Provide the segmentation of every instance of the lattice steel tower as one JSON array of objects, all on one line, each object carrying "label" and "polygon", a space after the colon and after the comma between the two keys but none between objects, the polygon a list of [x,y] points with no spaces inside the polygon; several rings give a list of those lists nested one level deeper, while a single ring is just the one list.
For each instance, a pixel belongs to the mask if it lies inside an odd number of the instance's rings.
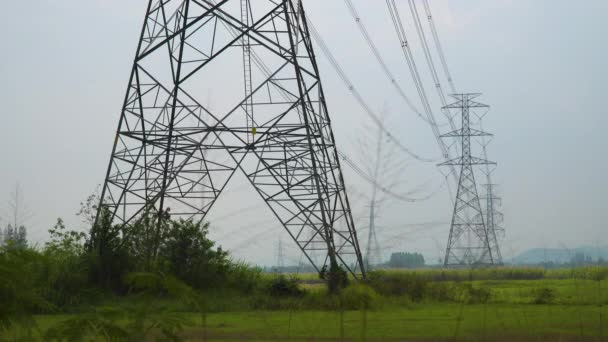
[{"label": "lattice steel tower", "polygon": [[[100,208],[107,208],[112,214],[113,223],[123,225],[134,222],[146,212],[160,216],[170,210],[170,216],[202,221],[237,170],[243,173],[315,268],[319,270],[325,265],[341,265],[351,272],[363,272],[363,263],[344,183],[318,69],[302,4],[294,0],[150,0],[146,13],[105,181]],[[199,99],[206,89],[213,91],[213,109],[204,106]],[[310,257],[315,250],[321,251],[317,260]]]},{"label": "lattice steel tower", "polygon": [[460,166],[459,182],[456,197],[444,262],[445,267],[492,264],[496,263],[490,244],[490,233],[486,226],[475,179],[473,167],[480,165],[496,164],[487,160],[472,156],[471,147],[471,137],[492,136],[482,131],[471,128],[470,115],[473,110],[489,107],[473,100],[482,94],[453,94],[452,97],[458,101],[445,107],[447,109],[457,109],[461,111],[462,128],[441,136],[443,137],[459,139],[461,147],[461,156],[445,162],[439,165],[446,166]]},{"label": "lattice steel tower", "polygon": [[[504,229],[501,225],[504,219],[503,215],[499,210],[502,199],[496,195],[497,184],[492,184],[492,175],[495,169],[492,165],[486,164],[485,170],[481,169],[485,173],[487,184],[483,184],[485,191],[485,196],[480,199],[485,202],[485,222],[489,232],[490,246],[494,259],[494,263],[501,265],[503,264],[502,255],[498,238],[498,235],[504,236]],[[487,160],[487,147],[490,143],[492,139],[487,139],[483,136],[482,141],[482,148],[483,158]],[[483,127],[480,121],[480,126],[483,131]]]},{"label": "lattice steel tower", "polygon": [[485,200],[485,220],[490,236],[489,234],[490,245],[495,264],[503,265],[502,255],[499,242],[497,237],[504,235],[504,229],[501,225],[503,221],[503,214],[498,210],[502,199],[496,195],[496,190],[497,184],[484,184],[486,195],[480,200]]},{"label": "lattice steel tower", "polygon": [[[383,143],[384,133],[382,129],[378,128],[376,141],[374,163],[372,167],[372,176],[373,181],[370,201],[369,204],[369,228],[367,240],[366,251],[364,258],[366,269],[369,270],[374,266],[378,265],[382,262],[381,257],[381,249],[377,237],[376,226],[377,210],[379,206],[378,183],[381,172],[381,167],[383,163]],[[384,117],[382,117],[382,121],[384,121]]]}]

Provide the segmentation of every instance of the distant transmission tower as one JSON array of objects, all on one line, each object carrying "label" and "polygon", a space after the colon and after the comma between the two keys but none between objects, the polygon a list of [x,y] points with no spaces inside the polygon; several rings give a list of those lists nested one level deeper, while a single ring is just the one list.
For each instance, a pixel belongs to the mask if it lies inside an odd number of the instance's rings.
[{"label": "distant transmission tower", "polygon": [[[487,164],[484,171],[488,183],[483,185],[486,191],[486,195],[481,199],[485,201],[485,219],[486,225],[490,234],[490,245],[496,264],[503,265],[502,254],[500,248],[500,244],[498,240],[498,236],[504,236],[504,228],[500,225],[503,221],[503,215],[499,210],[501,203],[501,198],[496,197],[496,193],[497,185],[492,183],[492,175],[495,169],[492,165]],[[486,137],[482,137],[482,146],[483,158],[487,160],[487,147],[490,143],[491,139],[486,139]],[[483,131],[483,127],[480,120],[480,127]]]},{"label": "distant transmission tower", "polygon": [[369,225],[369,229],[367,243],[367,247],[365,257],[366,269],[369,270],[376,264],[380,261],[380,246],[377,238],[375,222],[376,216],[375,210],[377,203],[374,196],[370,201]]},{"label": "distant transmission tower", "polygon": [[[99,212],[109,211],[114,224],[123,226],[136,221],[144,215],[171,216],[199,221],[205,217],[237,170],[244,174],[304,254],[318,271],[324,266],[342,266],[352,273],[364,272],[362,259],[317,65],[302,3],[294,0],[150,0],[148,6],[115,138],[103,189]],[[205,89],[213,89],[216,96],[213,109],[202,105],[198,98]],[[309,256],[314,250],[323,254],[316,263]]]},{"label": "distant transmission tower", "polygon": [[376,229],[376,222],[377,214],[376,210],[379,204],[378,197],[378,180],[381,170],[381,164],[383,160],[382,156],[383,152],[383,140],[384,132],[379,127],[376,142],[372,175],[374,183],[372,185],[372,193],[369,206],[369,227],[365,257],[366,269],[371,269],[375,263],[380,263],[380,246],[377,238]]},{"label": "distant transmission tower", "polygon": [[500,204],[501,198],[496,196],[496,184],[490,184],[484,184],[486,192],[485,197],[480,199],[485,200],[485,221],[489,232],[490,246],[495,263],[496,264],[503,264],[502,255],[499,242],[497,237],[504,235],[504,228],[500,225],[503,221],[503,214],[499,211],[498,207]]},{"label": "distant transmission tower", "polygon": [[282,239],[280,238],[279,237],[277,248],[277,255],[276,272],[279,273],[283,273],[284,269],[285,269],[284,254]]},{"label": "distant transmission tower", "polygon": [[470,121],[470,115],[473,110],[489,107],[473,100],[482,94],[452,94],[457,101],[445,108],[461,110],[462,128],[441,136],[458,139],[461,145],[461,156],[445,162],[439,165],[460,166],[459,181],[444,262],[445,267],[451,267],[473,265],[486,265],[495,264],[496,260],[492,252],[490,240],[491,234],[486,226],[475,179],[473,167],[480,165],[496,164],[487,160],[472,156],[471,149],[471,137],[477,136],[482,137],[491,135],[480,130],[471,128]]}]

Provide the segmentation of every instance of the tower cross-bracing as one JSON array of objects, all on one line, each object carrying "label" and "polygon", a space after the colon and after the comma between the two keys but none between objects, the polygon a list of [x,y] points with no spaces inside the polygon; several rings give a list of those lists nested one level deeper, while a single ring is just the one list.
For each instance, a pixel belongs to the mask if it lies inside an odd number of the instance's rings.
[{"label": "tower cross-bracing", "polygon": [[[236,172],[242,172],[310,262],[319,270],[326,266],[341,266],[353,273],[364,273],[362,259],[316,60],[302,3],[294,0],[149,0],[104,184],[100,208],[109,212],[113,223],[122,226],[134,223],[144,215],[170,216],[198,221],[204,219]],[[213,109],[201,103],[200,98],[205,89],[213,90]]]},{"label": "tower cross-bracing", "polygon": [[497,263],[492,251],[490,235],[481,206],[480,199],[474,174],[474,166],[496,164],[487,160],[473,156],[471,146],[471,137],[482,137],[491,135],[482,131],[471,127],[470,115],[476,110],[489,107],[473,100],[481,94],[452,94],[456,101],[445,108],[457,110],[461,113],[461,128],[441,136],[445,138],[455,138],[460,144],[461,156],[447,161],[439,165],[456,166],[460,167],[459,181],[457,190],[444,262],[445,267],[459,267],[473,265],[489,265]]}]

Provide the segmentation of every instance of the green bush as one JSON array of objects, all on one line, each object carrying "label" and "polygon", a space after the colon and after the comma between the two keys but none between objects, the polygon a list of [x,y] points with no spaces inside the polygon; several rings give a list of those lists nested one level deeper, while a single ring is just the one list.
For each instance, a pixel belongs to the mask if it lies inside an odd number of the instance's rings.
[{"label": "green bush", "polygon": [[426,292],[426,298],[429,300],[433,300],[441,302],[457,302],[461,293],[461,289],[459,289],[457,285],[451,282],[431,282],[427,285]]},{"label": "green bush", "polygon": [[55,252],[51,254],[45,253],[45,257],[38,270],[39,283],[44,284],[40,290],[43,297],[63,311],[84,303],[89,302],[95,298],[99,297],[97,291],[89,285],[89,277],[88,279],[89,266],[85,259],[82,255],[60,254]]},{"label": "green bush", "polygon": [[85,256],[84,241],[86,237],[84,233],[67,230],[62,220],[58,219],[56,224],[50,231],[50,241],[46,243],[45,248],[42,253],[43,261],[38,270],[38,282],[43,285],[40,291],[43,296],[61,310],[64,310],[88,301],[93,297],[97,297],[95,292],[88,284],[89,264]]},{"label": "green bush", "polygon": [[421,277],[414,273],[394,273],[382,271],[374,271],[368,273],[368,284],[378,293],[387,296],[401,296],[406,295],[413,301],[421,301],[425,296],[429,281],[425,277]]},{"label": "green bush", "polygon": [[460,284],[461,292],[461,296],[460,301],[470,304],[488,303],[492,296],[492,293],[490,289],[486,287],[476,287],[469,283]]},{"label": "green bush", "polygon": [[224,282],[223,287],[237,290],[246,293],[250,293],[259,289],[263,283],[262,270],[258,267],[252,267],[243,262],[230,261],[225,269]]},{"label": "green bush", "polygon": [[14,248],[9,244],[4,246],[0,246],[0,332],[5,329],[8,329],[16,325],[27,330],[31,330],[35,325],[32,313],[47,312],[53,309],[52,304],[47,301],[44,297],[40,295],[40,289],[42,285],[37,277],[37,271],[43,261],[42,256],[36,250],[25,248]]},{"label": "green bush", "polygon": [[329,271],[326,264],[322,269],[319,274],[319,278],[325,280],[329,289],[330,293],[336,294],[342,289],[346,288],[349,283],[348,275],[346,271],[340,266],[334,265],[330,266]]},{"label": "green bush", "polygon": [[555,290],[550,288],[543,287],[541,288],[534,289],[532,294],[533,298],[532,303],[535,304],[550,304],[554,301],[556,296],[555,294]]},{"label": "green bush", "polygon": [[330,293],[327,289],[323,288],[324,289],[318,290],[306,291],[305,296],[299,300],[297,307],[301,309],[316,310],[322,310],[335,311],[340,309],[341,305],[341,299],[339,295]]},{"label": "green bush", "polygon": [[228,253],[220,248],[214,248],[215,243],[207,237],[208,233],[209,224],[207,223],[180,220],[167,222],[168,227],[164,233],[162,242],[159,249],[159,256],[166,264],[167,271],[194,287],[200,289],[220,285],[224,279],[229,269],[229,264]]},{"label": "green bush", "polygon": [[266,293],[272,297],[299,297],[303,295],[304,291],[299,287],[298,283],[298,279],[294,277],[287,277],[281,274],[273,278],[267,286]]},{"label": "green bush", "polygon": [[360,284],[354,284],[347,287],[341,291],[340,295],[342,309],[352,310],[355,309],[369,309],[376,308],[379,304],[379,298],[378,294],[374,290],[374,289],[367,285],[358,283]]}]

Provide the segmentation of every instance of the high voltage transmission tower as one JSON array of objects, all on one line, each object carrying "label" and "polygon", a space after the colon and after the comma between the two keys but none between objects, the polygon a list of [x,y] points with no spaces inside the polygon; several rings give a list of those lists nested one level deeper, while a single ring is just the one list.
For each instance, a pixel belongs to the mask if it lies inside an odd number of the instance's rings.
[{"label": "high voltage transmission tower", "polygon": [[503,264],[502,255],[498,238],[504,234],[504,229],[501,225],[503,221],[503,215],[498,208],[500,206],[501,198],[496,196],[496,184],[483,184],[485,191],[485,196],[480,199],[485,201],[485,220],[487,228],[489,232],[490,246],[495,264]]},{"label": "high voltage transmission tower", "polygon": [[[496,195],[497,184],[492,184],[492,175],[495,169],[495,168],[490,165],[486,165],[484,172],[486,177],[487,184],[483,185],[487,194],[481,199],[485,201],[485,219],[486,225],[490,234],[490,245],[496,264],[502,264],[503,262],[498,237],[504,237],[504,229],[501,225],[503,221],[503,214],[499,210],[501,203],[501,198]],[[482,144],[483,158],[487,160],[487,147],[492,139],[486,139],[486,137],[482,137]],[[483,127],[480,119],[480,126],[483,131]]]},{"label": "high voltage transmission tower", "polygon": [[445,138],[455,138],[460,142],[461,156],[442,163],[441,166],[460,166],[460,172],[458,185],[444,263],[446,267],[477,265],[489,265],[497,263],[496,257],[492,252],[490,232],[486,224],[481,205],[474,173],[473,167],[481,165],[496,165],[492,162],[473,156],[471,149],[471,137],[478,137],[491,136],[489,134],[471,127],[470,116],[476,110],[489,107],[473,100],[481,95],[468,93],[451,95],[458,101],[447,106],[450,109],[460,110],[461,114],[462,127],[441,136]]},{"label": "high voltage transmission tower", "polygon": [[377,138],[376,142],[374,163],[372,167],[372,177],[373,179],[371,195],[369,206],[369,228],[367,240],[366,251],[364,260],[366,264],[366,269],[371,269],[372,265],[381,263],[381,249],[377,238],[376,225],[377,212],[376,210],[379,204],[378,197],[378,179],[380,175],[383,150],[383,139],[384,135],[382,129],[378,128]]},{"label": "high voltage transmission tower", "polygon": [[284,262],[285,257],[284,252],[282,239],[280,238],[279,238],[277,246],[277,255],[276,272],[279,273],[283,273],[285,268],[285,260]]},{"label": "high voltage transmission tower", "polygon": [[[451,160],[452,156],[451,148],[442,141],[439,126],[436,120],[418,68],[412,52],[411,44],[407,37],[404,21],[396,2],[392,0],[385,1],[396,33],[422,105],[422,111],[419,111],[405,94],[386,63],[353,3],[351,0],[344,0],[351,15],[355,21],[364,39],[389,81],[408,105],[410,109],[421,117],[425,113],[427,117],[422,119],[431,126],[445,160]],[[415,0],[408,0],[412,23],[419,38],[422,51],[440,101],[442,105],[442,111],[445,116],[452,131],[456,130],[452,114],[446,101],[446,97],[424,28],[422,24],[421,15]],[[457,93],[453,78],[449,70],[448,65],[428,1],[423,0],[424,10],[430,30],[432,39],[444,73],[452,93]],[[496,235],[504,230],[496,228],[494,224],[488,224],[491,252],[486,253],[494,256],[494,263],[501,263],[502,261],[499,245]],[[473,222],[486,220],[491,223],[495,221],[496,205],[494,200],[491,210],[484,215],[480,211],[472,217],[465,215],[465,221]],[[456,183],[462,183],[456,168],[460,164],[452,162],[446,162],[450,169],[448,173],[454,177]],[[494,170],[486,166],[487,183],[492,184],[490,173]],[[487,159],[485,138],[483,142],[483,158]],[[342,79],[346,79],[341,70],[335,66]],[[450,192],[449,182],[446,176],[446,183]],[[479,204],[477,207],[485,208]],[[448,258],[446,253],[446,265]],[[451,236],[449,241],[453,241]]]},{"label": "high voltage transmission tower", "polygon": [[[361,254],[333,135],[316,59],[312,46],[304,10],[299,0],[150,0],[148,6],[101,196],[100,212],[107,209],[113,222],[122,226],[133,223],[145,215],[156,215],[159,221],[167,215],[198,221],[204,218],[237,170],[243,173],[318,272],[325,266],[333,268],[341,265],[351,273],[360,272],[365,276]],[[204,87],[215,90],[214,109],[202,105],[198,98]],[[318,250],[319,258],[312,258],[313,252]]]}]

